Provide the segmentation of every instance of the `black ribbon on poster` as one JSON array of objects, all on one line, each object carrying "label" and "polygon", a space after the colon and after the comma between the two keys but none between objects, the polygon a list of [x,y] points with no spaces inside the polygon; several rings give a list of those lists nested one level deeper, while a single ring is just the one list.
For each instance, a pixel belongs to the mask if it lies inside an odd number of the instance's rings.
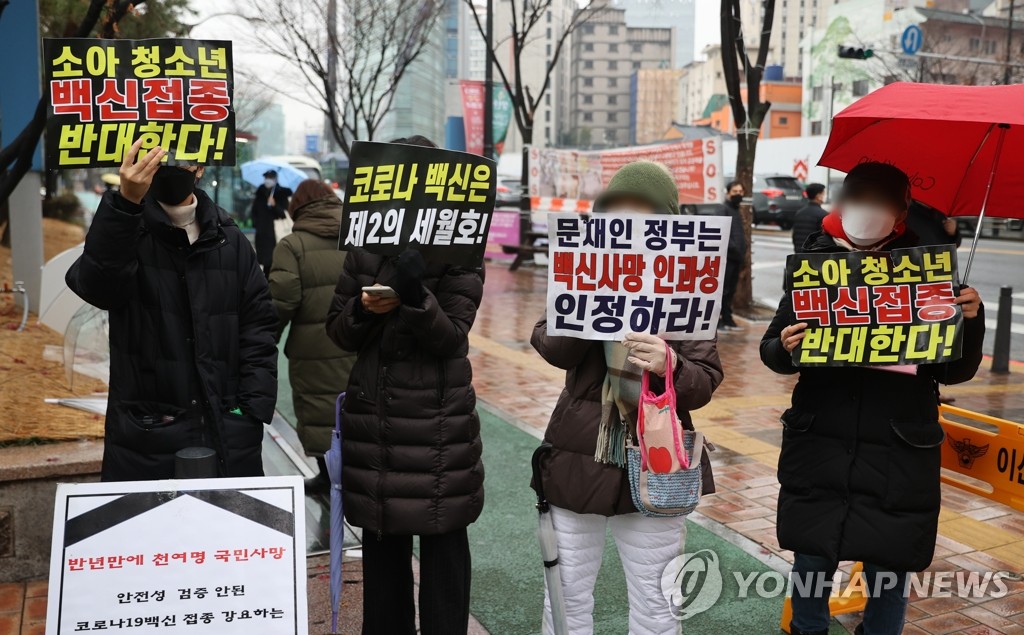
[{"label": "black ribbon on poster", "polygon": [[373,142],[356,142],[351,150],[339,246],[341,250],[360,248],[374,254],[394,256],[409,248],[419,250],[426,261],[471,267],[481,266],[486,248],[486,239],[495,203],[496,187],[496,161],[468,153],[411,145]]},{"label": "black ribbon on poster", "polygon": [[48,38],[43,40],[43,65],[46,93],[49,103],[45,142],[47,168],[118,167],[130,147],[140,136],[143,140],[141,156],[158,145],[167,152],[170,164],[235,165],[235,124],[231,41],[177,39],[117,40],[82,38]]},{"label": "black ribbon on poster", "polygon": [[961,357],[963,318],[961,308],[954,303],[958,290],[956,249],[952,244],[892,250],[887,252],[802,253],[788,256],[785,280],[786,290],[791,300],[796,322],[807,322],[806,336],[792,353],[793,364],[803,367],[824,366],[903,366],[953,361]]}]

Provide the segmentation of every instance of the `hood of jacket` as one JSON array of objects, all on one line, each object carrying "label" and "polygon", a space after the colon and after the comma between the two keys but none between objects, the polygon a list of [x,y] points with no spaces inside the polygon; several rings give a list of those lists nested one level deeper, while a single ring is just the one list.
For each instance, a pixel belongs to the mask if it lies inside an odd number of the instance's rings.
[{"label": "hood of jacket", "polygon": [[[146,230],[150,232],[160,241],[172,247],[190,247],[188,235],[185,229],[174,226],[167,214],[153,196],[147,195],[143,200],[143,222]],[[218,243],[223,237],[222,225],[235,224],[218,207],[203,190],[196,189],[194,193],[197,200],[196,221],[199,227],[199,236],[195,243],[196,248]]]},{"label": "hood of jacket", "polygon": [[333,196],[314,200],[298,208],[291,213],[294,221],[293,231],[304,231],[323,238],[338,238],[340,231],[342,207],[341,201]]}]

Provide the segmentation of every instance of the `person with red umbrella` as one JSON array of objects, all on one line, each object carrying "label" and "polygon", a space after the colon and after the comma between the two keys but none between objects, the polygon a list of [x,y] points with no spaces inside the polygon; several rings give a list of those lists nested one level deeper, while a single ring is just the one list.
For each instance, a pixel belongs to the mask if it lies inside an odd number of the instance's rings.
[{"label": "person with red umbrella", "polygon": [[[858,635],[898,635],[903,629],[907,600],[907,572],[925,570],[933,558],[940,504],[940,452],[945,434],[938,422],[937,385],[962,383],[972,379],[981,361],[985,325],[980,297],[973,288],[961,287],[957,300],[964,315],[963,357],[953,362],[902,367],[796,367],[791,354],[803,338],[807,323],[796,321],[790,299],[785,296],[759,347],[763,363],[777,373],[801,375],[793,391],[792,406],[781,415],[784,428],[778,471],[780,486],[776,528],[780,545],[794,552],[791,634],[796,635],[826,635],[830,625],[829,600],[831,582],[840,561],[862,561],[869,598]],[[824,219],[821,232],[809,236],[804,250],[811,253],[839,253],[853,251],[882,251],[917,246],[919,241],[905,226],[912,188],[907,174],[888,164],[868,161],[850,169],[836,210]]]}]

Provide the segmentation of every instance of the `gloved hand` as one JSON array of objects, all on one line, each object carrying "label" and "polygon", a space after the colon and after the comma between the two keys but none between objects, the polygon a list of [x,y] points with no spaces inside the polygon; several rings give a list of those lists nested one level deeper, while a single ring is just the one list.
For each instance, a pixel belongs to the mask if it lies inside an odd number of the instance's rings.
[{"label": "gloved hand", "polygon": [[666,375],[670,354],[673,362],[676,360],[675,352],[667,346],[664,340],[656,336],[645,333],[628,333],[622,343],[629,351],[628,361],[636,365],[640,368],[662,377]]},{"label": "gloved hand", "polygon": [[422,284],[422,280],[426,270],[426,264],[420,252],[411,248],[405,250],[398,258],[396,262],[396,272],[394,280],[390,286],[398,293],[399,297],[404,305],[415,307],[422,306],[424,298],[424,290]]}]

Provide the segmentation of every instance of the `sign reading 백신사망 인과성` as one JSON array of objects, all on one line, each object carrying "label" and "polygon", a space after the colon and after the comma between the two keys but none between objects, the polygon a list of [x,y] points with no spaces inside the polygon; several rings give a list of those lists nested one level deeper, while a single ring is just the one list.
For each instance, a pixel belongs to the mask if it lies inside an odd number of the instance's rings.
[{"label": "sign reading \ubc31\uc2e0\uc0ac\ub9dd \uc778\uacfc\uc131", "polygon": [[568,336],[591,340],[620,340],[629,332],[643,332],[661,336],[667,340],[695,340],[712,339],[716,333],[722,298],[722,287],[731,222],[729,217],[637,214],[579,214],[571,213],[548,213],[549,249],[547,312],[547,331],[549,335]]},{"label": "sign reading \ubc31\uc2e0\uc0ac\ub9dd \uc778\uacfc\uc131", "polygon": [[956,303],[957,261],[955,248],[952,244],[891,250],[887,252],[814,253],[794,254],[788,257],[785,278],[796,322],[807,322],[806,335],[791,355],[796,366],[903,366],[954,361],[961,356],[963,318],[961,308]]},{"label": "sign reading \ubc31\uc2e0\uc0ac\ub9dd \uc778\uacfc\uc131", "polygon": [[169,38],[141,40],[122,40],[79,38],[43,39],[44,86],[50,100],[46,126],[46,155],[49,168],[115,167],[121,164],[127,151],[138,138],[143,139],[141,156],[158,145],[167,152],[171,162],[207,165],[235,165],[232,53],[231,42]]},{"label": "sign reading \ubc31\uc2e0\uc0ac\ub9dd \uc778\uacfc\uc131", "polygon": [[160,633],[302,635],[308,634],[306,585],[305,510],[301,477],[282,477],[67,484],[57,486],[46,626],[46,635],[158,629]]},{"label": "sign reading \ubc31\uc2e0\uc0ac\ub9dd \uc778\uacfc\uc131", "polygon": [[413,145],[356,141],[352,148],[339,243],[340,250],[358,247],[377,255],[394,256],[409,248],[419,250],[426,261],[471,267],[481,266],[487,246],[487,234],[494,208],[496,192],[496,164],[493,160],[467,153]]}]

